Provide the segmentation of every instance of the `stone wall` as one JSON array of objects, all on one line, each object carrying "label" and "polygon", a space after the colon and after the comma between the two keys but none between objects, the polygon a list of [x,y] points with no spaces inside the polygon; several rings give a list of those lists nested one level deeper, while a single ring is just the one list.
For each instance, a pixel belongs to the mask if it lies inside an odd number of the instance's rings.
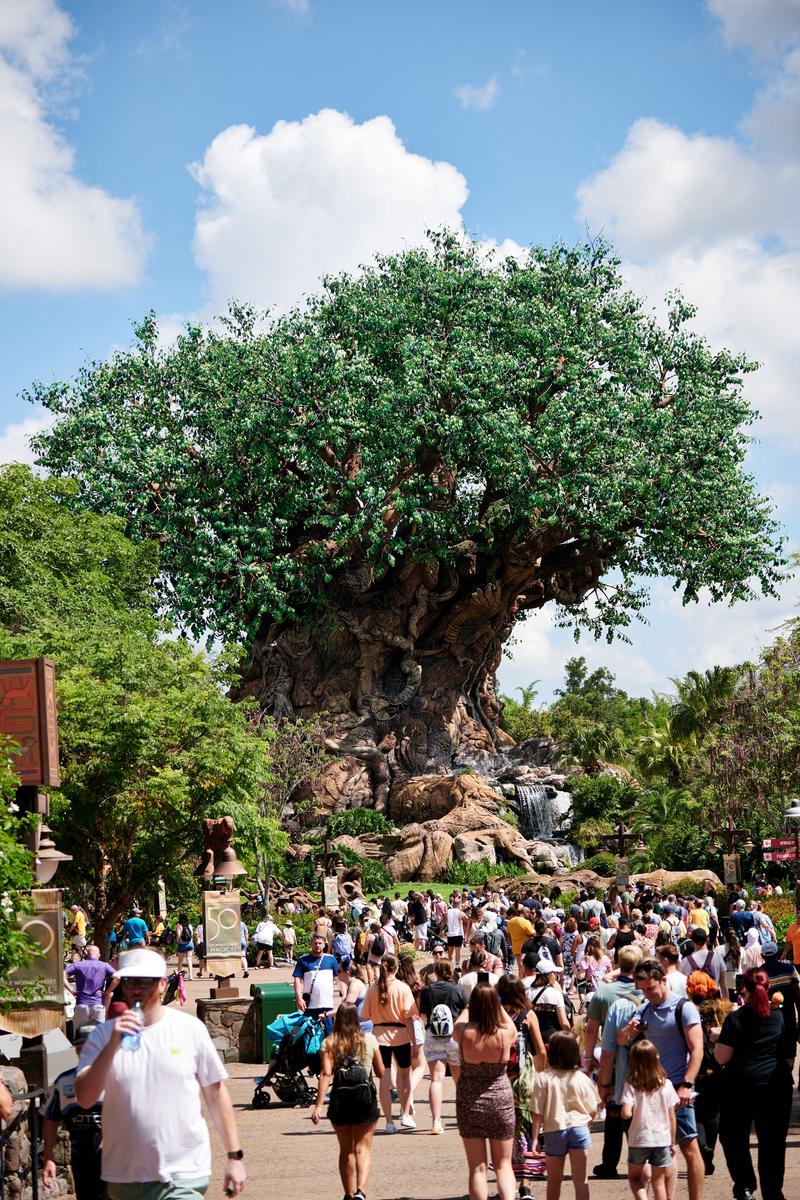
[{"label": "stone wall", "polygon": [[257,1035],[255,1005],[251,999],[201,999],[197,1000],[197,1016],[207,1027],[213,1043],[223,1062],[258,1062]]},{"label": "stone wall", "polygon": [[[29,1135],[28,1100],[15,1102],[5,1128],[14,1127],[18,1115],[22,1113],[22,1118],[14,1130],[4,1151],[4,1188],[6,1200],[32,1200],[31,1169],[31,1145]],[[39,1193],[51,1200],[71,1200],[74,1188],[70,1163],[70,1144],[66,1130],[61,1126],[54,1150],[54,1158],[57,1168],[57,1175],[52,1188],[45,1191],[39,1174]],[[29,1088],[24,1075],[18,1068],[11,1066],[0,1066],[0,1077],[12,1095],[26,1092]],[[39,1117],[39,1132],[41,1135],[41,1117]]]}]

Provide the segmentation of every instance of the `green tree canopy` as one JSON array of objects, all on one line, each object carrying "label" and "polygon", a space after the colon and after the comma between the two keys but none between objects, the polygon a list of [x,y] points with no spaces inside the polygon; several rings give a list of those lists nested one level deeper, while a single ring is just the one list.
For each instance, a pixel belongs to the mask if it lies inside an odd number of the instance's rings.
[{"label": "green tree canopy", "polygon": [[[307,307],[259,328],[252,311],[236,309],[222,332],[190,327],[173,348],[159,350],[154,317],[139,325],[135,348],[88,367],[72,382],[35,388],[31,396],[60,418],[38,441],[42,460],[54,474],[76,476],[86,505],[124,518],[135,539],[158,539],[166,595],[176,612],[199,632],[210,626],[227,637],[255,636],[268,621],[298,618],[329,606],[337,590],[363,592],[413,558],[453,565],[466,554],[520,567],[517,612],[552,599],[571,606],[595,588],[596,608],[575,618],[596,628],[623,623],[645,602],[638,576],[673,575],[691,600],[706,586],[716,600],[748,596],[752,578],[769,592],[779,559],[775,527],[742,464],[753,414],[741,385],[752,364],[728,351],[715,352],[685,325],[695,310],[675,297],[663,327],[621,283],[617,261],[605,244],[532,250],[524,266],[511,259],[489,265],[476,248],[439,234],[426,249],[380,259],[357,278],[333,278]],[[597,586],[613,566],[621,573],[618,587]],[[553,553],[547,581],[534,565]]]}]

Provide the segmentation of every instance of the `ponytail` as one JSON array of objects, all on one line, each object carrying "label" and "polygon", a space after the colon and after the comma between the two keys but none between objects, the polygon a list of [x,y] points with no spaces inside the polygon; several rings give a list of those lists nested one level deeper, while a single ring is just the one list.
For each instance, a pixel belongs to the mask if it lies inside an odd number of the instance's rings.
[{"label": "ponytail", "polygon": [[380,1003],[384,1006],[388,1001],[388,995],[390,978],[393,978],[397,971],[399,963],[396,957],[391,954],[385,954],[381,960],[380,964],[377,984]]},{"label": "ponytail", "polygon": [[747,972],[742,982],[742,987],[746,994],[745,1004],[752,1009],[757,1018],[762,1019],[768,1015],[770,1010],[770,1003],[768,990],[769,984],[769,976],[762,968],[755,968]]}]

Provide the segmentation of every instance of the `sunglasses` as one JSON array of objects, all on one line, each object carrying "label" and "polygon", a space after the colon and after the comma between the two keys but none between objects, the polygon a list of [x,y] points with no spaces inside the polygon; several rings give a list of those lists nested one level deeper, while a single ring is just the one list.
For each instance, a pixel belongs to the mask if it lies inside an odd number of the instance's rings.
[{"label": "sunglasses", "polygon": [[433,951],[433,956],[436,957],[443,957],[444,955],[444,951],[440,950],[437,950]]},{"label": "sunglasses", "polygon": [[123,977],[122,981],[123,985],[128,985],[134,987],[148,988],[156,986],[159,980],[152,977]]}]

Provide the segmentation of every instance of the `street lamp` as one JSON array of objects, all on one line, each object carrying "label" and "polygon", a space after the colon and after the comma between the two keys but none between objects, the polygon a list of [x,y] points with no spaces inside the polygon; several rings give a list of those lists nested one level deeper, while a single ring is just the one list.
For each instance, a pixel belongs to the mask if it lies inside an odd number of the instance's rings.
[{"label": "street lamp", "polygon": [[800,799],[795,798],[790,801],[784,815],[784,823],[794,822],[795,852],[795,896],[798,909],[800,911]]}]

